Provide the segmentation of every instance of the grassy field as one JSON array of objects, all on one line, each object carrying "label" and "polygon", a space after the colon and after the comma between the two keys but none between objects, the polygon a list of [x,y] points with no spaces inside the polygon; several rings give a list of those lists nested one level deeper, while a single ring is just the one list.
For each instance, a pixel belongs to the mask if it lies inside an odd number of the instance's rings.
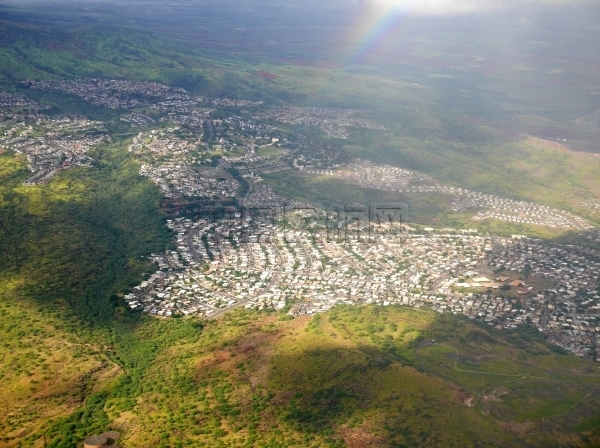
[{"label": "grassy field", "polygon": [[[63,304],[49,304],[45,308],[29,301],[15,301],[0,293],[0,332],[3,342],[0,352],[2,363],[0,370],[0,388],[2,395],[0,415],[0,425],[2,432],[0,446],[14,446],[19,442],[29,447],[55,419],[63,418],[77,411],[89,397],[121,373],[121,368],[104,354],[101,346],[92,346],[70,329],[64,319],[70,314],[69,308]],[[2,289],[10,291],[11,286],[4,283]]]},{"label": "grassy field", "polygon": [[268,446],[277,447],[444,446],[560,446],[566,442],[571,446],[592,446],[598,442],[598,424],[594,409],[599,403],[600,372],[591,363],[567,356],[554,354],[534,335],[493,335],[465,320],[402,307],[341,307],[325,314],[288,321],[280,315],[238,311],[194,330],[193,321],[145,322],[133,333],[138,344],[163,341],[141,378],[135,366],[108,395],[103,407],[109,427],[121,429],[125,446]]},{"label": "grassy field", "polygon": [[392,141],[375,141],[358,146],[346,146],[347,151],[355,156],[369,159],[379,163],[400,166],[433,175],[441,181],[479,191],[517,199],[533,201],[562,208],[574,208],[584,198],[597,198],[600,194],[600,186],[597,181],[600,175],[600,157],[593,154],[573,152],[556,143],[530,137],[494,140],[477,145],[471,145],[431,140],[421,140],[405,138]]},{"label": "grassy field", "polygon": [[[94,168],[75,168],[62,173],[46,186],[23,188],[20,183],[29,176],[25,158],[6,151],[0,157],[0,311],[1,317],[0,334],[4,343],[1,348],[0,388],[2,396],[0,415],[1,436],[0,446],[29,446],[61,418],[76,415],[82,407],[93,402],[99,388],[121,373],[123,365],[116,354],[115,341],[127,341],[128,327],[138,318],[127,313],[117,297],[141,279],[152,267],[139,256],[165,247],[169,239],[158,206],[159,198],[153,185],[138,176],[138,167],[127,156],[120,143],[95,150],[93,155],[97,162]],[[93,425],[104,423],[90,421],[76,426],[84,432],[66,431],[56,441],[66,447]]]},{"label": "grassy field", "polygon": [[397,193],[374,189],[365,188],[326,176],[320,176],[308,175],[292,170],[265,175],[265,179],[272,185],[279,194],[314,204],[318,204],[324,208],[328,207],[332,203],[354,203],[367,204],[371,202],[385,201],[392,201],[404,204],[403,218],[405,222],[430,226],[458,228],[477,228],[480,232],[504,236],[510,236],[516,234],[523,234],[533,237],[561,241],[571,244],[592,244],[587,240],[580,239],[577,233],[526,224],[513,223],[490,219],[479,221],[472,220],[475,212],[454,212],[451,208],[452,197],[437,193]]}]

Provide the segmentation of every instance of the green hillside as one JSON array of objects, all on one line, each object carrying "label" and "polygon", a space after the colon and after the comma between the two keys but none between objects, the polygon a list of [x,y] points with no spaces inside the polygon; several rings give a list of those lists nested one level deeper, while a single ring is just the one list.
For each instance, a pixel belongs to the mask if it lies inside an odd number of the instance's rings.
[{"label": "green hillside", "polygon": [[[93,150],[94,167],[64,170],[45,186],[21,187],[28,175],[26,158],[0,148],[0,341],[0,447],[73,447],[87,436],[114,428],[123,434],[119,446],[198,447],[507,447],[600,446],[600,369],[591,362],[563,354],[532,329],[501,332],[455,316],[401,307],[338,307],[325,314],[291,320],[286,314],[239,310],[207,323],[191,318],[161,320],[131,312],[120,298],[157,268],[145,258],[172,245],[156,186],[142,176],[119,134],[133,131],[119,120],[119,113],[98,108],[77,98],[24,89],[20,80],[104,77],[155,81],[185,88],[197,94],[267,101],[267,105],[347,107],[363,108],[386,129],[381,131],[351,130],[349,140],[335,142],[347,155],[428,173],[449,184],[570,209],[583,215],[591,213],[578,205],[582,199],[600,199],[600,158],[590,153],[576,153],[559,144],[495,126],[493,119],[516,120],[501,94],[474,99],[468,95],[452,109],[440,107],[447,103],[446,84],[418,75],[385,74],[363,67],[321,67],[274,60],[250,63],[230,54],[220,57],[156,34],[127,28],[77,24],[61,27],[0,22],[0,88],[22,93],[51,106],[49,115],[78,114],[106,121],[114,142]],[[358,202],[389,197],[348,184],[283,172],[265,177],[280,193],[312,202],[327,200]],[[442,197],[404,198],[423,222],[442,225],[473,225],[466,214],[450,214]],[[483,76],[475,74],[455,88],[460,91],[483,81]],[[524,233],[528,229],[497,226],[485,230]],[[329,141],[318,129],[308,129],[312,138]],[[587,104],[582,99],[572,115],[580,114]],[[588,218],[599,224],[600,215]]]},{"label": "green hillside", "polygon": [[0,195],[2,199],[0,210],[0,249],[3,255],[0,259],[0,287],[17,296],[32,297],[41,304],[61,299],[65,300],[88,325],[104,325],[113,319],[113,311],[108,300],[117,292],[136,284],[141,274],[149,269],[141,257],[152,251],[164,249],[169,239],[158,205],[160,198],[152,184],[138,176],[138,165],[132,162],[120,144],[96,149],[97,163],[94,168],[77,168],[64,173],[47,186],[33,187],[22,187],[20,183],[28,177],[25,158],[8,152],[0,155]]},{"label": "green hillside", "polygon": [[4,343],[0,349],[0,383],[4,404],[0,413],[1,445],[30,444],[29,435],[78,409],[95,390],[95,384],[120,374],[114,343],[126,337],[129,323],[137,320],[118,303],[118,295],[139,282],[143,274],[153,269],[140,256],[155,250],[163,250],[169,239],[158,206],[159,197],[153,185],[137,176],[138,169],[118,144],[95,150],[98,163],[94,168],[76,168],[61,174],[48,186],[23,188],[20,183],[28,177],[25,158],[9,152],[0,153],[0,310],[2,318],[0,330]]},{"label": "green hillside", "polygon": [[[600,178],[600,158],[591,153],[576,153],[554,142],[506,131],[498,127],[497,122],[519,118],[488,97],[488,105],[476,111],[463,111],[461,100],[447,105],[447,85],[433,78],[416,87],[409,78],[353,68],[321,68],[274,62],[269,63],[247,62],[230,55],[221,59],[155,34],[120,28],[85,26],[64,29],[4,23],[0,24],[0,80],[9,90],[19,89],[17,81],[25,78],[46,79],[89,77],[113,77],[154,81],[180,86],[207,95],[266,100],[268,105],[355,107],[368,109],[373,119],[385,126],[385,131],[354,130],[343,144],[345,154],[431,174],[443,182],[501,196],[537,202],[590,215],[578,205],[582,199],[595,200],[600,196],[596,179]],[[54,106],[56,112],[83,113],[103,120],[111,116],[108,112],[74,98],[65,99],[55,93],[26,91],[27,95]],[[262,72],[273,74],[269,80],[256,74]],[[589,218],[596,222],[599,218],[594,215]],[[495,108],[497,116],[488,114]],[[454,87],[467,88],[467,83]]]},{"label": "green hillside", "polygon": [[[589,362],[555,353],[532,333],[492,334],[463,319],[403,307],[340,307],[324,315],[288,320],[277,314],[238,311],[204,325],[188,320],[157,321],[151,318],[140,323],[127,340],[115,341],[116,362],[105,358],[93,344],[75,350],[75,361],[56,373],[54,364],[42,356],[22,362],[31,372],[26,380],[39,409],[68,398],[62,408],[75,411],[62,419],[53,408],[53,417],[22,405],[33,398],[14,395],[13,406],[29,410],[19,423],[14,416],[4,424],[5,430],[26,420],[34,430],[4,438],[6,446],[30,445],[41,446],[45,433],[47,446],[69,446],[90,433],[112,428],[122,432],[122,446],[262,446],[266,447],[455,446],[596,446],[600,441],[600,424],[595,411],[600,403],[600,371]],[[81,388],[59,393],[58,386],[75,379],[78,366]],[[46,370],[45,378],[36,372]]]}]

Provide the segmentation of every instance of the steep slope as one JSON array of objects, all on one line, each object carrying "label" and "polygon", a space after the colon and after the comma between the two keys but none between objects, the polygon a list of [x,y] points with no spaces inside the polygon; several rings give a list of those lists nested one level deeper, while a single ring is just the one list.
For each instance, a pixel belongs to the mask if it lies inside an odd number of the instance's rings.
[{"label": "steep slope", "polygon": [[29,446],[56,421],[78,411],[105,384],[121,372],[114,344],[125,337],[128,326],[137,317],[124,313],[125,309],[119,306],[117,293],[137,283],[150,267],[139,255],[164,248],[169,236],[164,227],[154,186],[137,176],[138,167],[113,146],[100,148],[94,154],[98,161],[94,168],[76,168],[61,174],[48,186],[23,188],[20,183],[29,176],[25,158],[6,151],[0,153],[0,294],[0,390],[2,401],[0,410],[1,446],[23,443]]},{"label": "steep slope", "polygon": [[191,336],[164,349],[139,384],[140,393],[127,411],[112,408],[119,400],[107,400],[107,412],[113,424],[126,429],[123,442],[130,446],[285,446],[445,446],[590,446],[598,442],[598,421],[593,409],[599,405],[600,372],[592,364],[575,358],[551,353],[546,346],[527,335],[495,336],[465,320],[426,311],[397,307],[340,307],[327,314],[288,321],[279,314],[267,315],[244,311],[235,312],[216,322],[211,322],[195,337]]}]

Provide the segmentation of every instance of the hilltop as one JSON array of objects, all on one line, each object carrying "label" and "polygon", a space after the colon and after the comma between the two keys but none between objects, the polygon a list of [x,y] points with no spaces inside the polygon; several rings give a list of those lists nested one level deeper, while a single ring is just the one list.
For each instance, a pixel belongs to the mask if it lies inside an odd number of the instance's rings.
[{"label": "hilltop", "polygon": [[[48,413],[30,417],[31,433],[18,434],[6,427],[10,436],[4,438],[6,446],[14,446],[19,439],[29,445],[42,446],[43,433],[49,446],[66,446],[91,433],[113,428],[124,434],[118,443],[128,446],[267,446],[271,447],[456,446],[594,446],[599,442],[597,409],[599,404],[600,371],[591,362],[556,353],[533,333],[491,333],[464,319],[406,307],[339,307],[325,314],[289,320],[281,313],[233,312],[218,320],[203,324],[190,320],[142,321],[127,344],[115,344],[120,366],[104,359],[95,349],[83,348],[81,366],[87,365],[94,385],[84,389],[86,399],[82,409],[67,417],[45,422]],[[48,386],[35,395],[36,406],[47,406],[56,399],[56,384],[73,380],[71,370],[57,371]]]}]

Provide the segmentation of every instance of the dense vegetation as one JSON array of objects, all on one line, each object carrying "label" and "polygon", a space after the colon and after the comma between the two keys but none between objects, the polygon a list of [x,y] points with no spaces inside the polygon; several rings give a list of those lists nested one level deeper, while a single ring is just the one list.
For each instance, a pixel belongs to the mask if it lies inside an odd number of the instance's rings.
[{"label": "dense vegetation", "polygon": [[19,184],[28,176],[24,158],[5,151],[0,157],[0,281],[2,305],[3,366],[0,383],[7,401],[6,411],[1,419],[4,434],[26,434],[43,421],[41,417],[69,412],[87,397],[99,377],[114,374],[115,362],[120,362],[116,344],[127,339],[129,325],[137,321],[137,317],[126,312],[119,299],[123,292],[140,281],[143,274],[154,269],[142,257],[153,251],[163,251],[169,239],[158,205],[160,198],[152,184],[137,175],[138,168],[119,143],[95,150],[96,166],[92,168],[78,168],[64,172],[49,185],[25,188]]},{"label": "dense vegetation", "polygon": [[98,378],[81,405],[69,417],[57,419],[24,439],[27,445],[46,434],[48,446],[70,446],[89,433],[114,428],[123,431],[123,446],[263,446],[268,447],[461,446],[593,446],[598,443],[597,412],[600,375],[590,362],[554,353],[543,341],[526,334],[493,334],[463,319],[403,307],[339,307],[326,314],[291,321],[278,314],[237,311],[203,325],[192,320],[144,321],[126,338],[115,343],[122,368]]},{"label": "dense vegetation", "polygon": [[[112,427],[123,432],[122,446],[262,446],[266,447],[457,446],[598,446],[599,369],[586,361],[559,354],[534,332],[499,333],[458,318],[399,307],[341,307],[323,315],[289,321],[285,315],[236,310],[216,322],[201,323],[193,319],[155,320],[127,312],[119,297],[154,269],[143,256],[165,249],[170,240],[159,205],[161,199],[154,185],[138,176],[138,167],[127,154],[124,140],[96,149],[94,168],[75,168],[59,174],[49,185],[24,188],[20,183],[28,176],[25,159],[8,152],[0,153],[0,339],[0,446],[72,447],[86,436]],[[345,68],[276,61],[248,63],[230,56],[222,59],[148,32],[74,22],[66,27],[0,22],[0,84],[9,91],[21,91],[20,79],[54,79],[98,76],[158,81],[208,95],[267,100],[271,104],[377,108],[374,117],[386,127],[386,131],[353,131],[341,149],[347,155],[432,173],[442,181],[483,191],[576,209],[580,199],[599,197],[600,162],[593,155],[575,154],[560,146],[498,129],[472,116],[535,121],[531,116],[514,115],[504,106],[523,90],[481,96],[455,93],[485,80],[475,73],[460,81],[423,80],[421,69],[400,76],[355,66]],[[366,202],[380,194],[317,178],[311,180],[286,174],[269,176],[283,194],[314,201]],[[115,134],[131,131],[118,121],[118,112],[102,110],[76,98],[65,98],[59,94],[30,91],[26,94],[52,106],[51,114],[76,113],[107,121]],[[440,196],[404,197],[414,215],[426,222],[447,225],[468,224],[468,216],[451,215]],[[587,103],[581,99],[571,113],[582,115]],[[523,234],[523,228],[489,228]],[[569,89],[555,89],[571,101]]]},{"label": "dense vegetation", "polygon": [[2,180],[0,186],[4,205],[0,209],[0,250],[3,255],[0,260],[3,282],[19,282],[14,294],[33,298],[42,304],[61,298],[67,301],[86,326],[110,324],[114,311],[109,299],[117,293],[135,285],[141,273],[149,269],[141,257],[165,247],[169,237],[158,207],[160,198],[152,184],[141,179],[137,173],[138,168],[122,150],[122,145],[117,144],[96,150],[96,166],[90,169],[80,168],[67,171],[49,185],[30,188],[20,186],[20,182],[26,177],[23,160],[8,153],[0,156]]}]

